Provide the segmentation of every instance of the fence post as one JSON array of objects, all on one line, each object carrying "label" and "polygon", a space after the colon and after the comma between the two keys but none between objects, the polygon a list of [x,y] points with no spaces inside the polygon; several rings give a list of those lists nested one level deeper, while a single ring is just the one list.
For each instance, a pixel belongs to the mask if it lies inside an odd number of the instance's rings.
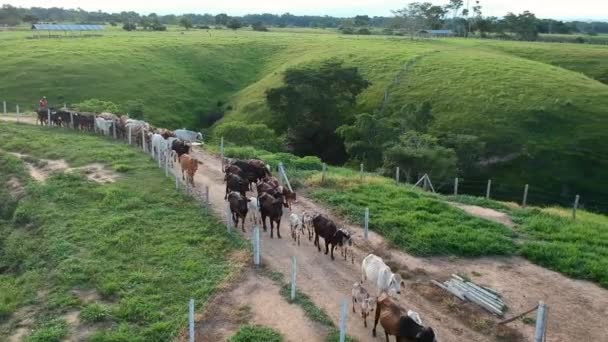
[{"label": "fence post", "polygon": [[254,226],[253,234],[254,234],[253,238],[254,246],[254,265],[260,265],[260,235],[259,226],[255,225],[257,226]]},{"label": "fence post", "polygon": [[323,163],[322,166],[322,175],[321,182],[324,183],[326,179],[326,170],[327,166],[326,163]]},{"label": "fence post", "polygon": [[293,192],[293,190],[291,186],[288,178],[285,172],[285,170],[282,162],[279,162],[279,166],[281,175],[279,175],[279,177],[282,175],[290,191]]},{"label": "fence post", "polygon": [[364,220],[364,236],[365,240],[368,240],[369,221],[369,208],[366,207],[365,209]]},{"label": "fence post", "polygon": [[146,144],[145,134],[145,130],[142,127],[142,148],[144,153],[147,153]]},{"label": "fence post", "polygon": [[169,168],[168,167],[168,163],[169,159],[167,155],[168,155],[168,150],[164,152],[165,156],[165,173],[166,177],[169,177],[169,171],[168,173]]},{"label": "fence post", "polygon": [[396,167],[396,171],[395,176],[396,183],[398,186],[400,179],[399,181],[400,175],[400,168],[398,167]]},{"label": "fence post", "polygon": [[226,211],[226,226],[227,230],[230,234],[233,221],[232,223],[232,213],[230,209],[230,205],[228,203]]},{"label": "fence post", "polygon": [[538,307],[537,313],[535,333],[534,342],[544,342],[545,332],[546,318],[547,308],[544,302],[540,300]]},{"label": "fence post", "polygon": [[524,207],[525,208],[527,204],[527,200],[528,194],[529,186],[530,185],[526,184],[524,190],[523,198],[522,203],[522,207]]},{"label": "fence post", "polygon": [[360,165],[360,176],[361,180],[363,180],[364,166],[364,165],[362,162]]},{"label": "fence post", "polygon": [[580,197],[577,193],[575,200],[573,208],[572,218],[575,219],[576,219],[576,212],[578,208]]},{"label": "fence post", "polygon": [[222,135],[220,143],[221,161],[222,172],[223,170],[224,172],[224,138]]},{"label": "fence post", "polygon": [[52,126],[51,121],[51,114],[50,109],[47,109],[47,114],[48,122],[47,122],[49,127]]},{"label": "fence post", "polygon": [[[178,176],[177,172],[173,173],[175,174],[175,182],[176,190],[179,190],[179,183]],[[160,154],[159,156],[159,165],[160,163]]]},{"label": "fence post", "polygon": [[72,129],[75,129],[74,125],[73,112],[70,111],[70,122]]},{"label": "fence post", "polygon": [[341,309],[340,328],[340,342],[344,342],[345,341],[346,333],[346,324],[347,304],[347,300],[343,296],[342,301]]},{"label": "fence post", "polygon": [[195,340],[195,336],[194,317],[194,299],[190,299],[189,304],[189,342],[194,342]]},{"label": "fence post", "polygon": [[458,195],[458,191],[459,179],[460,178],[456,177],[454,183],[454,196],[457,196]]},{"label": "fence post", "polygon": [[296,258],[294,255],[292,258],[291,283],[291,300],[293,301],[295,300],[296,288],[296,277],[297,269]]},{"label": "fence post", "polygon": [[20,114],[19,105],[16,105],[16,112],[18,118]]},{"label": "fence post", "polygon": [[209,187],[207,184],[205,187],[205,198],[206,204],[208,207],[210,203],[209,194]]},{"label": "fence post", "polygon": [[116,121],[114,120],[112,124],[113,135],[113,139],[117,140],[116,125]]},{"label": "fence post", "polygon": [[3,101],[3,112],[5,116],[7,113],[6,105],[6,101]]},{"label": "fence post", "polygon": [[487,184],[486,195],[486,199],[490,199],[491,183],[491,179],[489,179]]}]

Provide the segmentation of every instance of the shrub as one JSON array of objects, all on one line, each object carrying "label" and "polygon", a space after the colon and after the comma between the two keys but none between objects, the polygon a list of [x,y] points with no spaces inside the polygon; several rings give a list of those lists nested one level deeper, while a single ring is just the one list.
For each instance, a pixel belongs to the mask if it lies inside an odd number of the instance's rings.
[{"label": "shrub", "polygon": [[365,28],[360,28],[357,32],[357,34],[362,35],[371,35],[371,31],[369,29]]},{"label": "shrub", "polygon": [[253,30],[256,31],[263,32],[267,32],[269,31],[266,26],[262,25],[264,24],[260,22],[257,22],[251,25]]},{"label": "shrub", "polygon": [[139,99],[135,100],[130,100],[125,103],[123,107],[123,112],[126,112],[131,118],[138,119],[144,119],[144,104],[143,100]]},{"label": "shrub", "polygon": [[241,146],[251,146],[273,152],[278,151],[282,149],[282,142],[270,128],[263,124],[248,124],[240,122],[228,122],[218,125],[214,130],[214,136],[218,139],[223,136],[225,141]]},{"label": "shrub", "polygon": [[199,29],[203,29],[207,30],[211,28],[207,25],[197,25],[196,28]]},{"label": "shrub", "polygon": [[322,170],[322,162],[318,157],[314,156],[307,156],[303,157],[293,161],[293,165],[296,169],[301,170],[314,170],[318,171]]},{"label": "shrub", "polygon": [[349,27],[342,27],[340,30],[342,34],[349,35],[353,35],[355,33],[353,28]]},{"label": "shrub", "polygon": [[133,31],[137,29],[137,25],[134,23],[124,23],[122,29],[128,31]]},{"label": "shrub", "polygon": [[108,101],[101,100],[93,98],[74,105],[77,110],[85,112],[92,112],[99,113],[104,112],[117,113],[119,112],[119,108],[115,103]]},{"label": "shrub", "polygon": [[239,329],[236,334],[231,337],[229,341],[232,342],[279,342],[284,341],[282,337],[279,333],[272,329],[267,327],[256,325],[245,325]]}]

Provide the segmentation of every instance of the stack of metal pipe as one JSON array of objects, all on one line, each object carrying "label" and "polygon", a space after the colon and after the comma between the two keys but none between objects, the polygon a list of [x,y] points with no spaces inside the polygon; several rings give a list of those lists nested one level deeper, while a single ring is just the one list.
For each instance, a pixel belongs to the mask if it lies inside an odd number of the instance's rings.
[{"label": "stack of metal pipe", "polygon": [[452,278],[442,283],[435,280],[431,281],[437,286],[449,292],[463,301],[469,301],[478,305],[488,311],[499,316],[503,316],[505,309],[505,305],[497,292],[493,289],[477,285],[470,281],[464,279],[458,275],[452,274]]}]

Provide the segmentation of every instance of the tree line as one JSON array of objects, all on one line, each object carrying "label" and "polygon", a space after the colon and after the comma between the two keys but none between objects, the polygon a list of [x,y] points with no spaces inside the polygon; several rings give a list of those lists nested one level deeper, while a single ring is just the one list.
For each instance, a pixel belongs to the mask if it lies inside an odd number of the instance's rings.
[{"label": "tree line", "polygon": [[122,25],[126,29],[165,30],[167,25],[179,25],[189,28],[195,27],[204,28],[214,25],[221,25],[236,29],[244,26],[255,25],[259,31],[264,31],[266,27],[299,27],[338,28],[347,33],[370,34],[373,28],[384,29],[383,34],[412,34],[423,29],[449,29],[459,36],[467,36],[473,34],[484,36],[492,35],[507,38],[526,40],[536,40],[539,34],[550,33],[568,34],[573,33],[584,33],[589,34],[608,33],[608,22],[567,22],[550,19],[539,19],[533,13],[526,11],[518,14],[510,13],[501,18],[483,15],[483,4],[478,0],[469,8],[465,6],[464,0],[450,0],[446,5],[436,5],[426,2],[414,2],[401,9],[393,11],[394,17],[371,17],[367,15],[359,15],[348,18],[343,18],[328,16],[301,16],[285,13],[280,15],[267,13],[261,14],[250,14],[242,16],[230,16],[225,13],[215,14],[207,14],[159,15],[155,13],[143,15],[133,11],[114,13],[99,11],[86,11],[82,9],[46,8],[37,7],[25,8],[3,5],[0,9],[0,25],[14,26],[22,23],[55,22],[65,22],[93,24],[108,23],[112,25]]}]

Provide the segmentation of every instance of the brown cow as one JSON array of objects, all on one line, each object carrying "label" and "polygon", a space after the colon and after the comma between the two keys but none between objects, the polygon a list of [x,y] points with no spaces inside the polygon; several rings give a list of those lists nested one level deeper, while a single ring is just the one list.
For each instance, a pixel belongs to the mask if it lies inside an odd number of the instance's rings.
[{"label": "brown cow", "polygon": [[187,182],[193,187],[195,187],[194,180],[194,176],[198,168],[199,161],[187,154],[183,154],[179,159],[182,172],[182,179],[186,180],[184,173],[186,172],[188,176]]},{"label": "brown cow", "polygon": [[259,198],[259,202],[264,231],[268,230],[267,229],[266,222],[266,217],[270,219],[271,231],[270,237],[273,238],[274,222],[278,223],[277,224],[277,235],[279,239],[281,238],[280,231],[280,226],[281,218],[283,213],[282,209],[284,201],[280,193],[275,197],[267,193],[263,193]]},{"label": "brown cow", "polygon": [[241,219],[242,231],[245,232],[244,225],[246,217],[248,213],[248,203],[250,200],[246,197],[237,192],[232,191],[228,196],[228,199],[234,225],[238,228],[239,217]]},{"label": "brown cow", "polygon": [[374,337],[376,337],[376,328],[379,320],[385,332],[386,341],[389,342],[389,335],[394,335],[397,342],[404,342],[408,341],[421,342],[436,342],[435,333],[431,327],[425,327],[419,324],[412,318],[403,312],[402,308],[389,297],[386,293],[382,293],[378,298],[376,306],[374,325],[372,332]]}]

